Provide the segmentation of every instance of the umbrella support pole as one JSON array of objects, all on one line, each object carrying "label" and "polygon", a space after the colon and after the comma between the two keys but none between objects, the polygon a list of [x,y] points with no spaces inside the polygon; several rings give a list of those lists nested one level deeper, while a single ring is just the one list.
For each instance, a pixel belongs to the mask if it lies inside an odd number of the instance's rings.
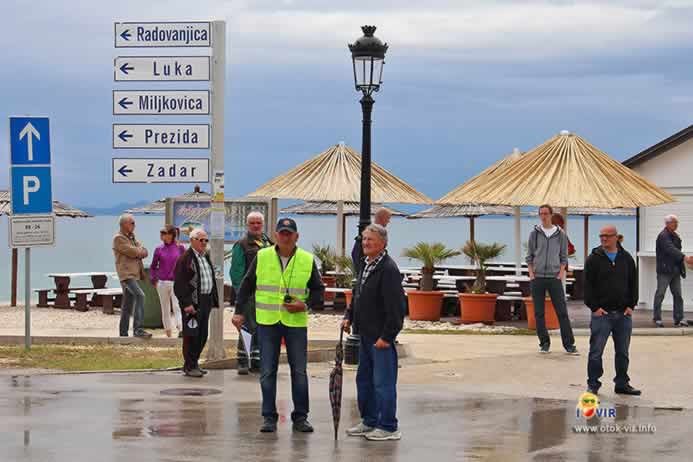
[{"label": "umbrella support pole", "polygon": [[521,211],[520,207],[514,207],[514,219],[515,255],[516,271],[516,275],[521,275],[522,261],[521,263],[522,253],[521,226]]}]

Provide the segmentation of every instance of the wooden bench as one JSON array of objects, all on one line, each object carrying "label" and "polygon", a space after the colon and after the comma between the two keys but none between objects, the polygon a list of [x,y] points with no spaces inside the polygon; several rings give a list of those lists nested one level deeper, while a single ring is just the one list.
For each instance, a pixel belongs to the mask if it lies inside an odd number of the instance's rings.
[{"label": "wooden bench", "polygon": [[106,288],[102,289],[84,289],[72,290],[71,293],[74,293],[76,297],[74,308],[79,311],[88,311],[87,299],[88,295],[97,295],[101,300],[102,312],[105,314],[114,314],[114,306],[120,305],[123,293],[122,288]]},{"label": "wooden bench", "polygon": [[48,289],[34,289],[33,291],[38,294],[38,302],[37,307],[43,308],[50,307],[49,302],[53,301],[55,298],[49,299],[49,293],[54,291],[54,288],[50,288]]},{"label": "wooden bench", "polygon": [[512,321],[512,308],[514,304],[518,302],[523,303],[523,298],[521,294],[515,295],[518,293],[509,293],[497,297],[496,302],[495,313],[494,317],[495,321]]}]

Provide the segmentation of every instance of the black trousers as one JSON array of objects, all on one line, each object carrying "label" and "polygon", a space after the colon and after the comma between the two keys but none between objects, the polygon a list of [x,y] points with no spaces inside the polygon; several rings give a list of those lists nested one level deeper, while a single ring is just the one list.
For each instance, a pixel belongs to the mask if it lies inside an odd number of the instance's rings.
[{"label": "black trousers", "polygon": [[[208,339],[208,327],[211,308],[211,294],[199,296],[198,304],[195,308],[197,312],[193,317],[195,317],[199,325],[197,335],[186,335],[184,326],[183,346],[184,370],[191,370],[199,367],[198,361]],[[183,312],[183,322],[187,323],[191,316]]]}]

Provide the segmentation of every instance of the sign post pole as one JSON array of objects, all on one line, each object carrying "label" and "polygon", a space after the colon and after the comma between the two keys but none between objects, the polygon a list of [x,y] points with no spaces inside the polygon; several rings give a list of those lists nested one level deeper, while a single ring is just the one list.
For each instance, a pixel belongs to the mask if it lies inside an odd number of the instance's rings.
[{"label": "sign post pole", "polygon": [[28,351],[31,347],[31,316],[30,312],[31,294],[31,284],[30,261],[30,246],[25,249],[25,349]]},{"label": "sign post pole", "polygon": [[226,25],[225,21],[212,21],[212,83],[211,87],[212,97],[212,134],[211,155],[212,177],[212,197],[210,223],[211,255],[215,271],[219,304],[219,309],[211,311],[210,338],[207,359],[211,361],[224,359],[226,355],[223,342],[224,291],[224,182],[224,115],[225,57]]}]

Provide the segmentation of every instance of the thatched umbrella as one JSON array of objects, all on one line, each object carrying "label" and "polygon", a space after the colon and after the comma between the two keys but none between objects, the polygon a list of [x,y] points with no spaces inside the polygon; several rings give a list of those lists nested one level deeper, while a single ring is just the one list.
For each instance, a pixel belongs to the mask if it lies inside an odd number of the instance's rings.
[{"label": "thatched umbrella", "polygon": [[589,254],[589,216],[636,216],[636,210],[628,208],[614,209],[586,208],[572,208],[568,210],[568,215],[574,215],[583,216],[583,235],[584,249],[583,262],[585,262]]},{"label": "thatched umbrella", "polygon": [[[53,211],[55,215],[59,217],[82,218],[87,218],[92,216],[85,212],[58,201],[53,201]],[[12,251],[11,288],[11,306],[16,306],[17,288],[18,253],[15,247]],[[0,216],[5,215],[11,216],[11,210],[10,195],[9,191],[4,190],[0,190]]]},{"label": "thatched umbrella", "polygon": [[470,240],[475,240],[475,218],[488,215],[513,215],[513,207],[467,204],[464,205],[438,205],[411,215],[407,218],[413,219],[428,218],[440,218],[465,217],[469,219],[470,235]]},{"label": "thatched umbrella", "polygon": [[[266,197],[276,199],[295,199],[309,201],[329,201],[337,203],[338,223],[343,221],[343,207],[345,202],[358,202],[360,198],[360,176],[361,156],[352,148],[339,143],[283,174],[269,181],[247,196],[256,197]],[[371,198],[374,203],[432,204],[433,200],[419,192],[402,180],[387,171],[375,163],[372,163]],[[344,249],[344,236],[339,225],[337,235],[338,249]]]},{"label": "thatched umbrella", "polygon": [[[564,131],[516,159],[507,166],[477,177],[473,185],[466,184],[452,191],[439,200],[438,204],[486,203],[516,207],[516,217],[520,206],[537,206],[547,203],[564,209],[562,214],[567,215],[565,208],[582,207],[613,209],[657,205],[674,201],[673,197],[636,173],[614,160],[579,136]],[[515,224],[516,241],[520,242],[519,227]],[[519,247],[515,253],[519,263]]]}]

